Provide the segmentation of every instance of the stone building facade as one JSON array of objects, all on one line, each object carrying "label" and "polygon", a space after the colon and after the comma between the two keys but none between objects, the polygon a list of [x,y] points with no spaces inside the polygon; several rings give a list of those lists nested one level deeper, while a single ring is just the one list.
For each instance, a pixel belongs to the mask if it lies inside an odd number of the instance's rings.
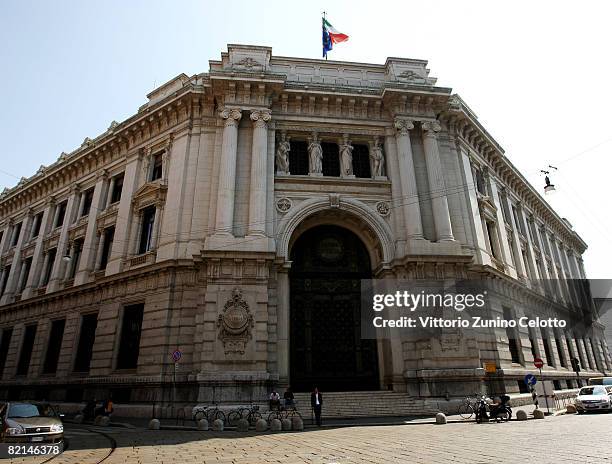
[{"label": "stone building facade", "polygon": [[[272,386],[307,390],[315,382],[330,390],[388,389],[414,397],[458,396],[473,392],[484,376],[483,362],[496,363],[496,378],[507,392],[516,392],[535,355],[546,358],[545,371],[559,389],[576,386],[569,359],[580,358],[584,376],[602,375],[612,364],[597,319],[585,333],[512,334],[500,329],[487,342],[447,333],[443,340],[365,342],[355,335],[360,279],[399,278],[406,279],[491,277],[512,304],[496,301],[498,313],[527,314],[532,308],[580,319],[582,312],[565,280],[586,278],[581,256],[587,245],[530,186],[463,101],[448,88],[437,87],[423,60],[388,58],[384,65],[278,57],[267,47],[230,44],[219,60],[211,60],[209,72],[190,76],[182,74],[153,91],[137,113],[82,145],[0,195],[0,396],[75,401],[112,394],[117,402],[147,403],[174,400],[186,403],[261,399]],[[179,350],[183,354],[176,366],[171,353]]]}]

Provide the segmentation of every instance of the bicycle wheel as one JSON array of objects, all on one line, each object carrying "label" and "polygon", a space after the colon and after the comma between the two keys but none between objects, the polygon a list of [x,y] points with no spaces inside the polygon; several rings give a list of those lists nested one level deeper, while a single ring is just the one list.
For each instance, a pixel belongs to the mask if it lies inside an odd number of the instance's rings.
[{"label": "bicycle wheel", "polygon": [[237,410],[233,410],[232,412],[231,410],[227,416],[228,426],[233,426],[237,425],[238,419],[239,421],[242,417],[241,413]]},{"label": "bicycle wheel", "polygon": [[464,403],[459,406],[458,410],[458,414],[463,418],[461,419],[469,419],[473,416],[474,412],[474,410],[471,404],[467,403]]},{"label": "bicycle wheel", "polygon": [[219,410],[217,410],[214,415],[214,417],[213,421],[219,419],[223,422],[225,423],[226,421],[226,416],[223,411]]},{"label": "bicycle wheel", "polygon": [[294,417],[298,417],[301,419],[303,419],[302,415],[296,410],[290,410],[292,411],[288,411],[286,415],[286,418],[292,419]]},{"label": "bicycle wheel", "polygon": [[200,410],[196,412],[194,416],[194,420],[197,422],[202,419],[206,418],[206,412],[202,410]]},{"label": "bicycle wheel", "polygon": [[256,411],[253,411],[249,414],[248,419],[250,425],[255,425],[256,422],[260,419],[262,419],[262,416],[260,412]]},{"label": "bicycle wheel", "polygon": [[268,421],[269,422],[273,420],[274,419],[280,419],[281,413],[278,411],[271,411],[268,415],[267,419]]}]

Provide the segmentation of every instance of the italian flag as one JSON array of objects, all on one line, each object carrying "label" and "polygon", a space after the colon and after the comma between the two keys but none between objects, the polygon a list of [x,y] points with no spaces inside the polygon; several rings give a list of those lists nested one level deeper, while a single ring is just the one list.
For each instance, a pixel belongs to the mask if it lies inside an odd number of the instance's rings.
[{"label": "italian flag", "polygon": [[333,44],[344,42],[348,40],[349,36],[336,30],[324,17],[323,20],[323,25],[324,29],[326,29],[332,43]]}]

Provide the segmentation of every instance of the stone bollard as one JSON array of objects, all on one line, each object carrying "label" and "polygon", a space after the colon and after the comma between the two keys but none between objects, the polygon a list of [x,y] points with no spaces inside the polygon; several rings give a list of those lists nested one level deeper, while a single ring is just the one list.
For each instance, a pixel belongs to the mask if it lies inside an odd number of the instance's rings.
[{"label": "stone bollard", "polygon": [[447,419],[445,415],[445,414],[441,412],[436,414],[436,424],[445,424],[447,423]]},{"label": "stone bollard", "polygon": [[292,430],[301,431],[305,430],[304,429],[304,425],[303,420],[299,417],[295,416],[297,417],[293,417],[291,421],[292,426]]},{"label": "stone bollard", "polygon": [[280,420],[278,419],[272,419],[270,423],[270,430],[273,431],[281,431],[282,429],[282,425]]},{"label": "stone bollard", "polygon": [[539,409],[535,409],[533,412],[533,417],[536,419],[544,419],[545,417],[545,415],[543,411]]},{"label": "stone bollard", "polygon": [[237,422],[237,431],[242,432],[248,432],[249,428],[249,421],[246,419],[239,419]]},{"label": "stone bollard", "polygon": [[77,414],[74,418],[74,422],[78,424],[82,424],[84,419],[84,416],[81,414]]},{"label": "stone bollard", "polygon": [[566,408],[566,413],[568,414],[572,414],[577,413],[577,409],[575,405],[573,404],[568,404]]},{"label": "stone bollard", "polygon": [[256,431],[261,432],[263,432],[267,430],[268,426],[267,421],[264,419],[258,419],[256,423]]},{"label": "stone bollard", "polygon": [[200,419],[197,423],[197,429],[201,431],[208,431],[209,429],[209,424],[207,419]]},{"label": "stone bollard", "polygon": [[528,417],[527,413],[523,410],[518,410],[516,413],[516,419],[519,421],[523,421],[528,419]]},{"label": "stone bollard", "polygon": [[109,425],[110,423],[110,417],[106,416],[101,416],[100,420],[99,421],[99,425],[105,427]]},{"label": "stone bollard", "polygon": [[157,419],[151,419],[148,425],[148,428],[152,430],[159,430],[160,428],[160,421]]},{"label": "stone bollard", "polygon": [[292,426],[291,419],[287,418],[283,418],[281,422],[281,426],[283,431],[290,431]]},{"label": "stone bollard", "polygon": [[224,424],[223,420],[219,419],[217,419],[213,421],[213,427],[212,425],[213,431],[223,431],[224,429]]}]

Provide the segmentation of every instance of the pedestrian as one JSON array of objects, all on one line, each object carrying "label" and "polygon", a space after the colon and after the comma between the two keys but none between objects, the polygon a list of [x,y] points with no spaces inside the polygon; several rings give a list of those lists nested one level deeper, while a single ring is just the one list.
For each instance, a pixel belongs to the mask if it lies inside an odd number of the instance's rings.
[{"label": "pedestrian", "polygon": [[274,409],[279,410],[280,406],[280,397],[279,393],[274,390],[273,390],[270,395],[269,400],[269,408],[271,412]]},{"label": "pedestrian", "polygon": [[112,396],[109,396],[103,403],[103,415],[106,416],[110,416],[113,412],[114,411],[113,406]]},{"label": "pedestrian", "polygon": [[321,422],[322,402],[323,404],[322,396],[318,388],[316,386],[311,394],[311,407],[313,408],[315,416],[317,426],[321,428]]},{"label": "pedestrian", "polygon": [[295,404],[294,395],[290,386],[288,386],[283,396],[284,400],[284,405],[285,409],[295,409]]}]

